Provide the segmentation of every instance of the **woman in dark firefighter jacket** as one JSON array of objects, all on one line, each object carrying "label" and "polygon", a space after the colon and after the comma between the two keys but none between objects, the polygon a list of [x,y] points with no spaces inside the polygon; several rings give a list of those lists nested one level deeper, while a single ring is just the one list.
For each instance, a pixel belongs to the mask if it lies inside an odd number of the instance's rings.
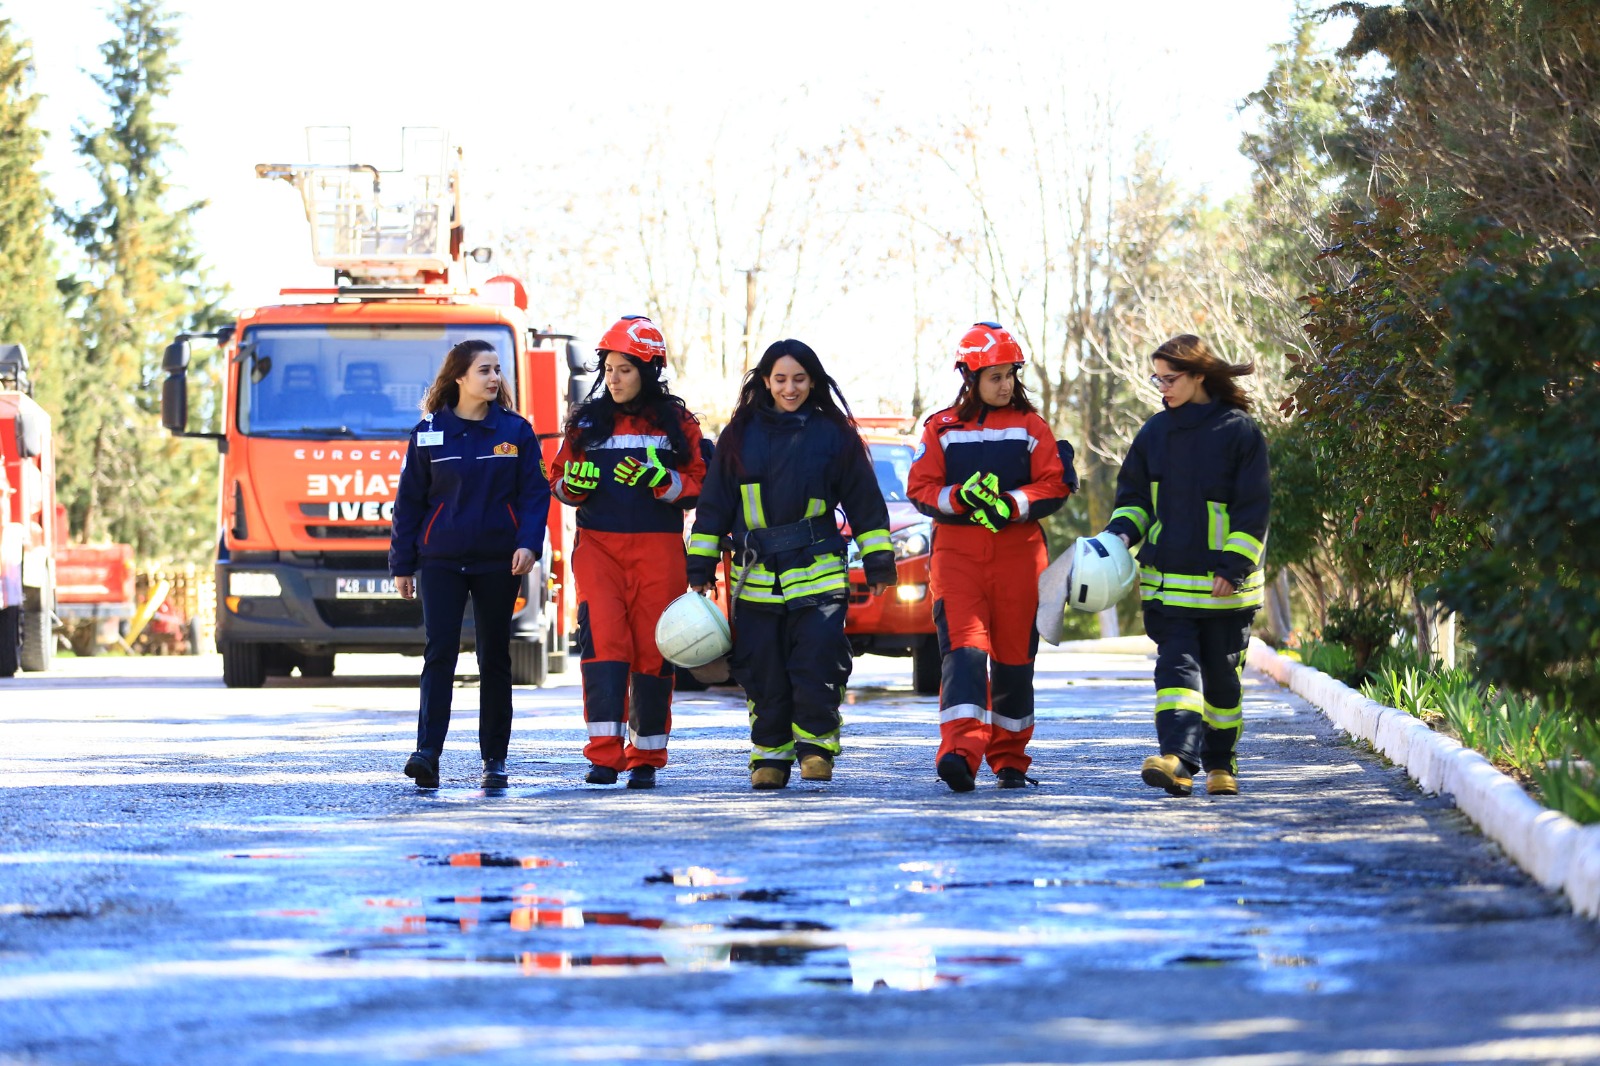
[{"label": "woman in dark firefighter jacket", "polygon": [[866,449],[842,395],[810,346],[791,338],[772,344],[744,381],[738,405],[718,444],[699,503],[689,547],[689,584],[702,591],[712,587],[723,536],[733,534],[736,598],[731,669],[749,697],[752,715],[751,783],[757,789],[785,788],[796,757],[804,780],[831,780],[834,758],[841,752],[839,703],[852,666],[845,625],[848,591],[846,546],[834,513],[842,505],[858,546],[871,595],[881,595],[896,576],[887,509]]},{"label": "woman in dark firefighter jacket", "polygon": [[662,658],[653,635],[661,613],[685,588],[684,512],[695,505],[704,475],[698,420],[661,380],[667,353],[662,334],[647,317],[628,316],[615,323],[599,341],[603,373],[590,397],[570,414],[556,462],[552,489],[559,500],[576,508],[578,531],[571,559],[579,600],[577,637],[589,740],[583,752],[592,765],[585,779],[592,784],[615,784],[620,770],[629,770],[628,788],[654,788],[657,769],[666,764],[674,668]]},{"label": "woman in dark firefighter jacket", "polygon": [[1248,414],[1250,399],[1235,379],[1253,372],[1253,364],[1224,363],[1195,335],[1178,335],[1152,353],[1153,381],[1163,395],[1164,409],[1150,418],[1136,436],[1119,473],[1115,510],[1107,528],[1130,545],[1143,541],[1138,553],[1145,630],[1157,644],[1155,721],[1160,753],[1144,760],[1142,780],[1175,796],[1191,795],[1194,770],[1204,768],[1208,795],[1237,795],[1235,751],[1242,728],[1240,672],[1254,613],[1263,603],[1262,557],[1268,529],[1270,494],[1267,450],[1262,433]]},{"label": "woman in dark firefighter jacket", "polygon": [[480,671],[479,730],[484,788],[504,788],[512,715],[510,633],[515,601],[523,580],[541,556],[551,494],[536,438],[530,423],[510,409],[496,349],[484,340],[467,340],[451,348],[422,402],[423,418],[411,433],[394,509],[389,565],[403,599],[421,596],[426,637],[416,751],[403,770],[421,788],[439,787],[439,761],[449,724],[453,686],[465,606],[470,596],[474,609],[476,653]]},{"label": "woman in dark firefighter jacket", "polygon": [[929,417],[908,478],[908,494],[916,507],[939,522],[933,540],[931,568],[935,624],[943,660],[940,706],[941,742],[936,761],[937,774],[955,792],[971,791],[985,756],[1001,788],[1025,788],[1030,760],[1025,749],[1034,727],[1033,665],[1037,649],[1038,576],[1049,562],[1039,520],[1059,509],[1070,492],[1053,432],[1037,413],[1017,375],[1025,356],[1016,341],[999,324],[976,323],[959,342],[956,366],[964,381],[954,405]]}]

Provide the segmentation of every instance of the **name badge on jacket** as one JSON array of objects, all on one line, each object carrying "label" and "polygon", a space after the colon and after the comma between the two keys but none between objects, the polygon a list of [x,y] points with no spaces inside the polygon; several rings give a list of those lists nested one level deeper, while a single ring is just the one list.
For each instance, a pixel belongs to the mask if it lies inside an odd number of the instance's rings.
[{"label": "name badge on jacket", "polygon": [[442,446],[444,441],[444,435],[443,431],[419,431],[416,435],[416,442],[419,447]]}]

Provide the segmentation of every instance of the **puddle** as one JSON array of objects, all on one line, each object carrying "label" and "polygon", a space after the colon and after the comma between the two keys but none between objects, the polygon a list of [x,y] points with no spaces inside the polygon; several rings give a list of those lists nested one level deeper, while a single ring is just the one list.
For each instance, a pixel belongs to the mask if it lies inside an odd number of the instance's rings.
[{"label": "puddle", "polygon": [[693,866],[680,870],[661,870],[658,874],[646,876],[643,881],[647,884],[670,884],[682,887],[702,887],[725,886],[744,883],[746,878],[725,875],[704,867]]},{"label": "puddle", "polygon": [[540,857],[519,857],[483,852],[461,852],[446,856],[428,855],[409,855],[406,859],[428,866],[443,866],[469,868],[516,868],[525,869],[565,867],[567,863],[557,860]]}]

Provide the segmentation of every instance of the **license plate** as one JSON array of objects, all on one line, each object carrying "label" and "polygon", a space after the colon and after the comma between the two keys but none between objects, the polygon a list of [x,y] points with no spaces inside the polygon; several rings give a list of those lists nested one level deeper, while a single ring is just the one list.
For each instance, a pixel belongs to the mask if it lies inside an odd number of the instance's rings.
[{"label": "license plate", "polygon": [[336,598],[347,599],[385,599],[400,598],[394,577],[341,577],[336,579]]}]

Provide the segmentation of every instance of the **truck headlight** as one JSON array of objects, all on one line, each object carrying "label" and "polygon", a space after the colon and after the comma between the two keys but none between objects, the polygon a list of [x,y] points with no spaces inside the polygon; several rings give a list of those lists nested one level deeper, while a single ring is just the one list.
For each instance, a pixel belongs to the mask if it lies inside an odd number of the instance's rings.
[{"label": "truck headlight", "polygon": [[932,522],[918,522],[891,533],[890,539],[895,559],[901,560],[925,554],[930,550]]},{"label": "truck headlight", "polygon": [[233,596],[268,597],[277,597],[281,595],[281,584],[275,574],[260,572],[230,572],[228,576],[228,595]]}]

